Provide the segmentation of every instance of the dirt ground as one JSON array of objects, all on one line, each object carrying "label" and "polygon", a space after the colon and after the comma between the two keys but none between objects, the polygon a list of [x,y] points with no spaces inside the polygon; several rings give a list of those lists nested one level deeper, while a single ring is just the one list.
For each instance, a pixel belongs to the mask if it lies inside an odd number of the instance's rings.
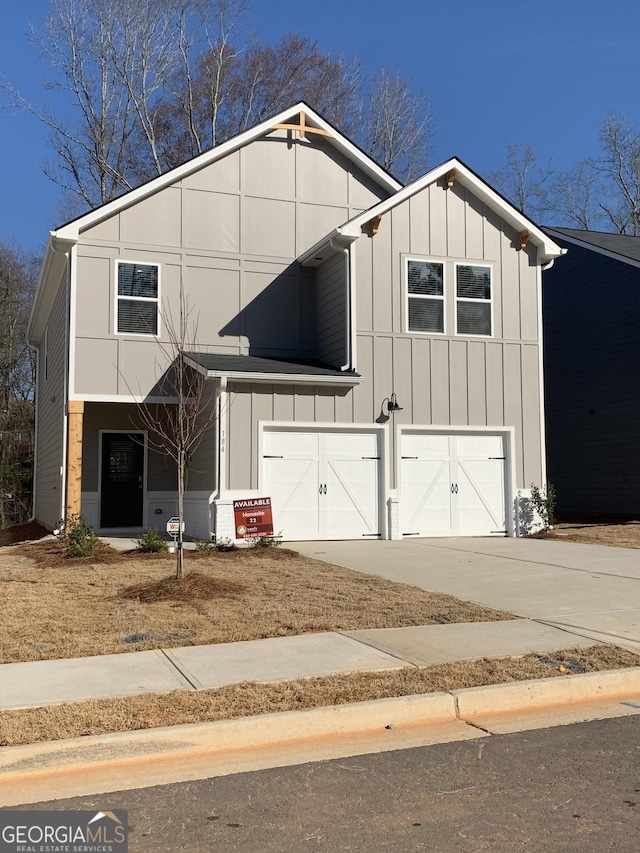
[{"label": "dirt ground", "polygon": [[634,520],[625,522],[616,521],[604,522],[574,521],[570,522],[566,521],[556,524],[552,530],[545,534],[545,538],[551,538],[568,541],[628,548],[640,549],[640,521]]},{"label": "dirt ground", "polygon": [[86,656],[182,646],[241,641],[322,631],[502,620],[513,616],[447,595],[433,593],[310,559],[282,547],[205,553],[190,551],[185,554],[185,579],[179,582],[174,578],[175,558],[168,554],[117,553],[105,547],[98,557],[66,559],[60,542],[52,537],[38,542],[0,547],[0,598],[3,608],[0,630],[0,663]]}]

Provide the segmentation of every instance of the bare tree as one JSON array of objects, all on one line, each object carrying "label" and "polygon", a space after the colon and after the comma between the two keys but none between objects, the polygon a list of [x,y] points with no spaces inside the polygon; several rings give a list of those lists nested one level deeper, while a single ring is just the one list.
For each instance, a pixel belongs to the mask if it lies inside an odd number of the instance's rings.
[{"label": "bare tree", "polygon": [[137,0],[52,0],[52,6],[43,31],[34,35],[36,42],[56,73],[43,84],[49,93],[64,95],[75,107],[76,122],[65,120],[49,106],[39,107],[25,99],[16,87],[8,84],[4,86],[14,105],[25,107],[49,129],[54,160],[45,165],[45,173],[64,190],[75,195],[78,210],[104,203],[135,186],[140,177],[136,168],[139,160],[133,138],[145,139],[145,159],[159,175],[162,169],[151,116],[155,97],[165,84],[178,56],[174,23],[182,4],[180,0],[156,0],[153,4]]},{"label": "bare tree", "polygon": [[161,143],[169,168],[218,144],[255,125],[300,100],[306,101],[345,132],[349,131],[349,123],[356,110],[361,79],[358,62],[348,63],[344,57],[322,52],[310,38],[292,34],[285,35],[275,47],[254,39],[241,50],[229,39],[233,23],[220,19],[218,41],[199,56],[194,67],[190,69],[188,54],[184,52],[185,63],[173,80],[171,93],[160,101],[155,112],[156,134]]},{"label": "bare tree", "polygon": [[181,579],[184,575],[183,542],[184,500],[188,471],[193,456],[208,430],[212,428],[216,418],[216,407],[205,383],[205,377],[189,364],[188,353],[197,348],[196,343],[198,335],[197,322],[193,321],[187,300],[182,293],[180,300],[179,315],[176,319],[168,308],[163,310],[162,317],[166,341],[158,339],[159,355],[158,361],[163,372],[159,382],[160,394],[167,399],[161,403],[138,403],[139,420],[148,431],[148,443],[153,450],[171,458],[176,465],[179,527],[177,545],[176,578]]},{"label": "bare tree", "polygon": [[489,175],[489,182],[523,213],[534,218],[539,218],[548,206],[547,195],[554,172],[550,160],[540,166],[537,156],[529,143],[511,142],[506,145],[507,154],[504,165],[497,171]]},{"label": "bare tree", "polygon": [[26,330],[37,278],[37,260],[13,244],[0,243],[0,528],[25,521],[30,517],[33,450],[35,368],[35,354],[26,343]]},{"label": "bare tree", "polygon": [[[258,123],[299,100],[306,101],[345,133],[354,135],[357,142],[386,168],[409,180],[425,167],[433,113],[422,92],[415,91],[403,77],[384,69],[374,76],[366,94],[359,61],[323,50],[309,37],[287,33],[275,46],[241,34],[248,0],[103,0],[51,0],[51,10],[44,29],[33,36],[53,70],[45,84],[49,97],[47,106],[33,105],[13,84],[3,84],[12,104],[30,110],[49,130],[53,155],[44,172],[66,192],[64,208],[71,216],[101,204]],[[55,109],[60,102],[69,118]]]},{"label": "bare tree", "polygon": [[606,194],[599,204],[612,230],[621,234],[640,235],[640,134],[629,122],[626,118],[610,113],[601,124],[600,134],[603,156],[595,163],[604,181]]},{"label": "bare tree", "polygon": [[425,171],[430,147],[431,131],[434,117],[432,108],[422,91],[414,89],[399,72],[394,73],[387,68],[382,68],[371,78],[363,120],[362,147],[384,168],[395,173],[406,182],[413,180]]},{"label": "bare tree", "polygon": [[563,173],[556,173],[544,197],[544,213],[548,221],[555,220],[559,225],[570,226],[586,230],[593,230],[602,219],[603,215],[599,202],[603,193],[603,184],[601,172],[592,160],[580,160],[572,169]]}]

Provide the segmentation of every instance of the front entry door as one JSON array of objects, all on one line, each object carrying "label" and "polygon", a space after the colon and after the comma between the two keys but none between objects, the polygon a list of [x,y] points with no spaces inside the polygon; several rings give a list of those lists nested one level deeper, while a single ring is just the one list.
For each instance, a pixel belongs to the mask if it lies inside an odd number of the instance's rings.
[{"label": "front entry door", "polygon": [[100,526],[104,528],[127,527],[142,527],[143,521],[144,440],[143,433],[102,433],[102,469]]}]

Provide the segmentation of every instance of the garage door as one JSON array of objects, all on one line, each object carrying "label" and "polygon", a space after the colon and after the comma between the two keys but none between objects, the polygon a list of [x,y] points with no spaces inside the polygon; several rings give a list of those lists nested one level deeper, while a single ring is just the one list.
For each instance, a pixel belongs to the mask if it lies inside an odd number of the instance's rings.
[{"label": "garage door", "polygon": [[456,435],[411,433],[401,436],[401,503],[403,536],[506,535],[505,473],[506,467],[504,440],[502,435]]},{"label": "garage door", "polygon": [[379,484],[380,472],[380,455],[378,433],[350,433],[265,430],[263,438],[263,473],[264,493],[271,497],[274,517],[274,530],[287,540],[354,539],[379,536],[380,510]]}]

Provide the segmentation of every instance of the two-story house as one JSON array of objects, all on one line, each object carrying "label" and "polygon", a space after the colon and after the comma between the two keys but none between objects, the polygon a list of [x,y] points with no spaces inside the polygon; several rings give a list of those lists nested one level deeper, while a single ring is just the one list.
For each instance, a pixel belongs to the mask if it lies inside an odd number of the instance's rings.
[{"label": "two-story house", "polygon": [[186,500],[187,534],[234,538],[233,499],[270,496],[275,530],[288,540],[377,537],[516,534],[517,495],[546,480],[541,345],[541,269],[562,252],[557,244],[454,157],[405,188],[303,102],[206,153],[50,233],[28,334],[39,353],[35,516],[50,528],[66,513],[83,513],[100,532],[162,527],[176,509],[176,466],[156,449],[139,416],[137,403],[160,401],[168,319],[185,299],[199,323],[189,363],[203,374],[216,418],[190,463]]}]

